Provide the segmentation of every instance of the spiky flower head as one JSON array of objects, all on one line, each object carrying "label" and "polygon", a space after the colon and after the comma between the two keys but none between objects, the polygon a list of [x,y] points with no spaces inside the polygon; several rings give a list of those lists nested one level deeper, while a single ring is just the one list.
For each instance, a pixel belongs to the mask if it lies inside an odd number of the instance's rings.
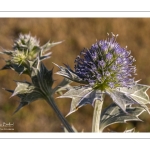
[{"label": "spiky flower head", "polygon": [[10,68],[18,72],[19,74],[24,73],[30,74],[32,69],[32,67],[38,67],[39,62],[50,57],[52,52],[46,53],[49,50],[54,46],[60,44],[61,42],[52,43],[48,42],[45,45],[41,46],[39,44],[39,39],[38,41],[36,37],[33,37],[29,34],[24,34],[26,35],[20,34],[19,38],[14,42],[13,49],[12,51],[5,50],[2,52],[0,53],[5,54],[6,54],[12,57],[11,58],[10,60],[6,60],[6,64],[7,63],[2,69],[6,69]]},{"label": "spiky flower head", "polygon": [[29,34],[24,34],[26,35],[20,34],[18,39],[14,42],[13,48],[15,51],[19,51],[27,58],[25,59],[32,60],[36,59],[39,54],[39,53],[41,50],[39,43],[39,40],[36,39],[36,37],[33,37]]},{"label": "spiky flower head", "polygon": [[116,36],[112,34],[112,36],[110,39],[109,37],[105,40],[103,40],[99,41],[92,45],[90,49],[84,49],[81,53],[81,55],[76,57],[75,62],[75,74],[79,76],[84,81],[88,82],[94,89],[98,89],[102,91],[104,91],[109,88],[124,87],[129,87],[133,85],[134,83],[134,79],[131,75],[135,74],[136,68],[132,65],[135,60],[130,54],[131,52],[126,50],[126,48],[122,48],[116,41],[117,35]]}]

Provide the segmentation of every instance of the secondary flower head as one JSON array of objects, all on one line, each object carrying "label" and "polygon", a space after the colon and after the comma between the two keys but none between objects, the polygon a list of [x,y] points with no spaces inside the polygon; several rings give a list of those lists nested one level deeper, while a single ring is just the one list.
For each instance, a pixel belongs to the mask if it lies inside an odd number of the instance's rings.
[{"label": "secondary flower head", "polygon": [[129,87],[133,85],[135,83],[133,78],[132,75],[135,74],[136,68],[132,65],[135,60],[130,54],[131,52],[126,50],[126,48],[122,48],[116,41],[117,35],[116,36],[112,34],[112,36],[110,39],[109,37],[105,40],[103,40],[99,41],[92,45],[90,49],[84,49],[81,53],[75,60],[75,74],[79,76],[84,81],[88,82],[94,89],[98,89],[102,91],[104,91],[109,88],[124,87]]},{"label": "secondary flower head", "polygon": [[45,59],[50,58],[52,52],[46,52],[48,51],[54,46],[59,44],[63,42],[50,43],[49,41],[45,44],[42,46],[40,46],[39,41],[36,37],[33,37],[29,34],[24,34],[26,35],[20,34],[19,38],[15,41],[13,46],[13,50],[10,51],[6,50],[2,51],[4,52],[0,52],[0,53],[9,55],[11,58],[8,60],[6,60],[6,65],[1,69],[8,69],[10,68],[14,70],[20,74],[25,73],[30,75],[32,70],[32,67],[37,68],[40,61],[44,60]]}]

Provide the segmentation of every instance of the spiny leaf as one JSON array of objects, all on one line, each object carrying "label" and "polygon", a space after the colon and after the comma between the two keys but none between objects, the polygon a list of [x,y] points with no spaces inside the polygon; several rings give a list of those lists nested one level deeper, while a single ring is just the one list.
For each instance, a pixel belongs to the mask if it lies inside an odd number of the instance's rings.
[{"label": "spiny leaf", "polygon": [[[57,98],[72,98],[71,107],[69,113],[68,112],[67,116],[74,112],[80,107],[81,107],[80,103],[87,97],[88,97],[88,95],[92,92],[92,88],[88,87],[80,86],[81,87],[75,86],[74,87],[70,87],[72,88],[68,90],[70,91],[68,91],[63,95]],[[83,103],[82,106],[84,105]]]},{"label": "spiny leaf", "polygon": [[78,76],[68,67],[65,68],[65,67],[57,65],[58,64],[52,63],[54,64],[61,70],[55,73],[69,79],[70,80],[80,83],[85,84],[87,84],[87,82],[82,80],[79,76]]},{"label": "spiny leaf", "polygon": [[129,97],[133,99],[137,102],[142,105],[143,104],[149,104],[150,102],[149,97],[146,92],[147,92],[147,91],[150,87],[150,86],[147,85],[137,84],[131,88],[119,88],[118,90],[123,93],[124,93],[129,96]]},{"label": "spiny leaf", "polygon": [[[45,99],[45,98],[41,91],[37,89],[33,89],[35,90],[29,91],[29,93],[23,94],[19,94],[17,95],[21,98],[20,103],[22,107],[22,104],[27,104],[28,104],[36,100],[41,99]],[[17,109],[18,110],[21,108],[20,105],[19,105]],[[15,112],[17,112],[16,110]],[[23,105],[24,106],[26,105]]]},{"label": "spiny leaf", "polygon": [[95,100],[101,100],[102,98],[102,92],[97,90],[98,91],[90,91],[92,92],[88,94],[84,96],[86,97],[83,96],[83,97],[80,101],[77,107],[78,108],[83,106],[87,104],[91,104],[93,107],[94,105]]},{"label": "spiny leaf", "polygon": [[85,86],[73,86],[69,88],[68,91],[58,98],[69,98],[80,97],[80,98],[82,97],[78,95],[83,95],[83,97],[85,93],[86,95],[86,93],[91,91],[93,89],[91,87]]},{"label": "spiny leaf", "polygon": [[62,43],[63,41],[53,43],[55,42],[50,43],[50,41],[49,40],[45,45],[41,46],[42,51],[43,49],[43,53],[44,53],[49,50],[53,47],[57,45]]},{"label": "spiny leaf", "polygon": [[41,82],[43,86],[44,88],[45,86],[45,90],[48,90],[48,92],[52,89],[53,81],[52,73],[53,75],[53,69],[51,70],[47,70],[47,69],[43,64],[42,62],[41,65],[38,76],[39,76],[39,78],[43,80]]},{"label": "spiny leaf", "polygon": [[33,69],[31,76],[32,81],[34,85],[42,90],[46,95],[52,93],[52,89],[53,81],[52,74],[53,70],[47,70],[47,69],[43,64],[42,62],[40,65],[40,69],[34,68]]},{"label": "spiny leaf", "polygon": [[[27,67],[17,64],[15,64],[11,62],[7,61],[6,63],[8,63],[2,68],[1,69],[1,70],[10,69],[11,69],[17,72],[19,75],[24,74],[30,75],[30,69],[29,68],[31,67],[25,68]],[[32,65],[29,65],[31,64],[27,61],[26,63],[28,63],[28,65],[32,67]]]},{"label": "spiny leaf", "polygon": [[40,61],[42,61],[46,59],[50,58],[50,57],[52,53],[53,52],[50,52],[44,55],[40,56]]},{"label": "spiny leaf", "polygon": [[126,123],[126,121],[142,121],[137,117],[145,111],[145,109],[141,107],[127,107],[126,111],[129,113],[126,113],[118,106],[114,103],[113,103],[102,112],[100,124],[100,131],[101,131],[105,130],[103,129],[110,125],[116,123]]},{"label": "spiny leaf", "polygon": [[26,82],[16,82],[17,84],[17,86],[14,91],[11,97],[12,97],[19,94],[23,94],[29,91],[30,88],[30,90],[36,88],[30,84],[32,83]]},{"label": "spiny leaf", "polygon": [[97,90],[97,91],[92,90],[92,88],[87,86],[73,86],[75,87],[71,87],[66,93],[59,97],[57,98],[72,98],[71,107],[69,113],[68,112],[67,116],[74,112],[79,108],[87,104],[89,104],[93,105],[95,100],[98,99],[100,100],[102,95],[102,93],[101,92]]},{"label": "spiny leaf", "polygon": [[54,93],[56,92],[57,93],[62,92],[62,91],[71,89],[72,86],[69,84],[73,81],[66,79],[68,78],[64,78],[60,84],[58,85],[53,89]]},{"label": "spiny leaf", "polygon": [[28,102],[20,102],[19,106],[17,107],[13,114],[14,114],[20,110],[20,109],[28,104]]},{"label": "spiny leaf", "polygon": [[17,82],[17,86],[15,90],[14,91],[12,90],[4,89],[7,90],[9,92],[13,93],[12,97],[13,96],[15,96],[15,95],[19,97],[20,99],[20,103],[18,107],[17,108],[14,113],[16,113],[18,111],[24,106],[38,99],[45,99],[45,97],[40,89],[39,89],[35,87],[30,83],[26,82]]},{"label": "spiny leaf", "polygon": [[20,74],[23,72],[24,68],[25,67],[21,66],[11,63],[11,65],[8,61],[7,64],[2,68],[1,69],[1,70],[10,69],[14,70]]},{"label": "spiny leaf", "polygon": [[118,91],[125,94],[128,98],[132,99],[134,102],[138,104],[144,108],[145,108],[146,111],[150,114],[149,108],[145,105],[148,104],[150,104],[150,102],[148,94],[146,93],[147,91],[150,87],[150,86],[147,85],[137,84],[135,85],[131,88],[124,88],[126,87],[122,88],[119,88]]},{"label": "spiny leaf", "polygon": [[123,93],[119,91],[113,90],[107,90],[107,92],[116,104],[126,113],[127,113],[126,110],[126,106],[128,105],[135,104],[139,104],[130,98],[130,97]]}]

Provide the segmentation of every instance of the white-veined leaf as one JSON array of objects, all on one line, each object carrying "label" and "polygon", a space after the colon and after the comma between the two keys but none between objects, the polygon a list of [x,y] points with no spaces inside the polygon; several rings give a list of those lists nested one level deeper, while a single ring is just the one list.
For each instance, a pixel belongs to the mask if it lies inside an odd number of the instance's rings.
[{"label": "white-veined leaf", "polygon": [[100,124],[100,131],[102,131],[108,126],[112,124],[119,123],[126,123],[126,121],[142,121],[137,117],[145,111],[145,109],[141,107],[127,107],[126,110],[128,113],[126,113],[118,106],[114,103],[113,103],[102,112]]},{"label": "white-veined leaf", "polygon": [[140,105],[144,108],[145,108],[146,111],[150,114],[149,108],[148,108],[146,104],[150,104],[150,100],[148,94],[146,93],[147,91],[150,87],[150,86],[146,85],[138,84],[135,85],[131,87],[133,88],[128,88],[124,87],[122,88],[118,88],[117,91],[118,91],[125,94],[127,97],[131,99],[136,103]]},{"label": "white-veined leaf", "polygon": [[128,105],[135,104],[139,104],[136,102],[131,98],[127,95],[119,91],[115,90],[110,90],[108,91],[107,89],[106,93],[107,91],[107,95],[108,93],[113,100],[115,104],[116,103],[125,113],[127,113],[126,110],[126,106]]},{"label": "white-veined leaf", "polygon": [[137,84],[135,85],[131,88],[124,88],[126,87],[122,88],[119,88],[118,91],[119,91],[126,94],[127,95],[131,98],[138,103],[142,105],[143,104],[149,104],[150,102],[148,94],[146,93],[147,91],[150,87],[150,86],[147,85]]},{"label": "white-veined leaf", "polygon": [[75,87],[71,87],[66,93],[59,97],[57,98],[72,98],[71,107],[69,113],[68,112],[67,116],[74,112],[79,108],[87,104],[91,104],[93,106],[95,100],[101,100],[102,95],[101,91],[97,90],[93,90],[91,87],[87,86],[73,86]]}]

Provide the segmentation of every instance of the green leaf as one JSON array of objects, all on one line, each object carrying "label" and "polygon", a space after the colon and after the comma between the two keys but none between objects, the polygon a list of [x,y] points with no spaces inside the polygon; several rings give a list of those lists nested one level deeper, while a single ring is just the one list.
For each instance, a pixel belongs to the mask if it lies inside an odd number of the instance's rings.
[{"label": "green leaf", "polygon": [[57,97],[60,98],[72,98],[71,107],[69,113],[68,112],[67,116],[74,112],[80,107],[84,105],[85,105],[85,103],[88,104],[85,102],[84,104],[83,102],[81,106],[80,104],[82,101],[83,100],[88,97],[91,92],[92,92],[92,88],[82,86],[78,87],[79,86],[73,86],[75,87],[70,87],[72,88],[68,90],[70,91],[67,91],[64,95]]},{"label": "green leaf", "polygon": [[70,80],[80,83],[84,84],[88,84],[88,82],[84,81],[72,71],[69,67],[68,65],[66,68],[62,66],[56,65],[58,64],[52,63],[54,64],[61,70],[55,73],[69,79]]},{"label": "green leaf", "polygon": [[118,106],[114,103],[113,103],[102,112],[100,124],[100,131],[102,131],[108,126],[112,124],[119,123],[126,123],[128,121],[142,121],[137,117],[145,111],[145,109],[141,107],[127,107],[126,109],[127,113],[126,113]]},{"label": "green leaf", "polygon": [[49,95],[54,94],[51,92],[53,92],[52,88],[53,82],[54,82],[52,77],[53,71],[54,70],[47,70],[47,69],[43,64],[43,63],[40,64],[40,68],[39,69],[35,68],[34,67],[31,75],[32,82],[33,84],[34,85],[43,91],[43,93],[47,94],[45,95]]},{"label": "green leaf", "polygon": [[98,91],[96,91],[91,88],[92,87],[84,86],[73,86],[75,87],[71,87],[66,93],[61,96],[57,97],[60,98],[72,98],[71,107],[69,113],[68,112],[67,116],[74,112],[78,110],[78,108],[79,108],[87,104],[91,104],[93,106],[95,100],[98,100],[96,99],[100,100],[102,95],[101,91],[96,90]]},{"label": "green leaf", "polygon": [[45,97],[41,90],[37,88],[30,83],[26,82],[17,82],[17,86],[15,90],[14,91],[12,90],[4,89],[7,90],[9,92],[13,93],[11,97],[16,95],[17,96],[20,98],[20,103],[18,107],[17,108],[14,113],[16,113],[18,111],[24,106],[36,100],[41,99],[45,99]]},{"label": "green leaf", "polygon": [[38,99],[43,99],[48,100],[48,97],[52,95],[53,94],[52,83],[53,85],[52,70],[47,70],[45,66],[41,63],[39,69],[33,67],[32,69],[31,80],[32,78],[32,83],[26,82],[20,82],[16,81],[17,85],[17,86],[14,91],[5,89],[13,94],[11,95],[13,96],[17,95],[16,96],[20,97],[20,103],[18,107],[15,112],[19,111],[22,107]]}]

